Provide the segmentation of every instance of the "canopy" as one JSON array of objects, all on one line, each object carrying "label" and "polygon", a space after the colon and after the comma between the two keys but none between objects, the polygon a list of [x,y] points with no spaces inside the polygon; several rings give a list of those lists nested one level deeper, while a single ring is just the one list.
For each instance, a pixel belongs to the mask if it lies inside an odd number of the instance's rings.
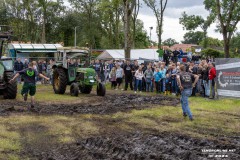
[{"label": "canopy", "polygon": [[[152,60],[156,60],[160,59],[158,57],[157,49],[133,49],[131,50],[130,59],[145,59]],[[125,57],[124,50],[106,50],[98,56],[97,59],[125,59]]]},{"label": "canopy", "polygon": [[57,50],[57,48],[61,48],[63,46],[59,44],[24,44],[10,43],[8,46],[10,50],[13,49],[17,52],[15,53],[55,53]]}]

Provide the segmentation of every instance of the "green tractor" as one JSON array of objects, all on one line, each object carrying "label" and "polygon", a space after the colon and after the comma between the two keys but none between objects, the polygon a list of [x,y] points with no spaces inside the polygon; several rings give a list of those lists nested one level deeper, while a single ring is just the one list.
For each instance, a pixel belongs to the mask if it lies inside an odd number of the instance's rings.
[{"label": "green tractor", "polygon": [[90,94],[94,85],[97,85],[97,95],[100,96],[105,96],[106,91],[105,86],[105,85],[99,82],[98,79],[97,75],[94,69],[81,66],[77,66],[71,63],[71,60],[75,59],[79,57],[87,59],[88,54],[88,50],[84,49],[80,49],[62,48],[57,54],[57,59],[56,63],[53,67],[53,78],[52,83],[54,92],[57,94],[64,94],[66,90],[67,85],[70,85],[70,92],[71,96],[77,96],[79,95],[79,91],[82,93],[86,94]]},{"label": "green tractor", "polygon": [[17,94],[17,82],[11,83],[8,82],[12,79],[12,78],[14,75],[14,62],[12,58],[9,58],[5,55],[3,55],[5,47],[10,39],[11,39],[12,34],[11,27],[2,25],[0,25],[0,95],[3,95],[4,99],[15,99]]}]

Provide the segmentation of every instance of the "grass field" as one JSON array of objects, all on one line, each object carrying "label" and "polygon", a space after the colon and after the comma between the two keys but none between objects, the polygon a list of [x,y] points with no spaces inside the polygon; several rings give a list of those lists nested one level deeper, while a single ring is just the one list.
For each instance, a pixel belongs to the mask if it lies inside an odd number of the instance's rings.
[{"label": "grass field", "polygon": [[[140,131],[147,133],[155,133],[167,132],[183,134],[193,137],[217,140],[220,138],[226,139],[240,135],[240,100],[236,99],[230,99],[210,100],[200,97],[190,97],[190,106],[195,119],[194,121],[190,121],[182,117],[182,113],[180,105],[178,107],[168,106],[162,106],[140,110],[133,110],[129,112],[118,112],[110,115],[90,114],[66,115],[38,115],[31,113],[13,114],[6,116],[0,116],[0,159],[22,159],[21,154],[20,154],[24,149],[26,143],[36,144],[42,146],[50,145],[54,143],[60,144],[65,143],[71,143],[80,137],[82,138],[94,135],[108,134],[109,131],[128,132]],[[79,97],[71,97],[68,93],[64,95],[55,95],[50,86],[40,86],[37,86],[36,98],[39,103],[71,103],[78,102],[91,103],[95,93],[92,93],[93,97],[86,95],[80,94]],[[108,91],[108,94],[123,93],[122,91]],[[17,101],[21,101],[22,97],[18,93]],[[130,92],[123,92],[126,94],[132,93]],[[156,94],[150,94],[154,96]]]}]

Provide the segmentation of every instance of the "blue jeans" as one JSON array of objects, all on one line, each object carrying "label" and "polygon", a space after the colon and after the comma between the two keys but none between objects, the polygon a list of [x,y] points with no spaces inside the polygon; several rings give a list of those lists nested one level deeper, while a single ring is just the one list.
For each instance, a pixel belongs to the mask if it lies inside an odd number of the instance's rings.
[{"label": "blue jeans", "polygon": [[205,91],[205,96],[209,96],[210,94],[210,92],[208,80],[203,80],[203,83]]},{"label": "blue jeans", "polygon": [[177,83],[176,78],[172,78],[171,81],[172,93],[177,93]]},{"label": "blue jeans", "polygon": [[163,78],[160,80],[161,86],[160,91],[163,92],[165,92],[166,89],[164,88],[166,88],[165,83],[166,85],[166,81],[165,78]]},{"label": "blue jeans", "polygon": [[189,107],[188,97],[192,95],[192,88],[188,88],[190,89],[184,89],[181,93],[181,104],[183,112],[183,113],[188,115],[190,117],[188,118],[192,118],[192,114]]},{"label": "blue jeans", "polygon": [[151,89],[152,92],[152,80],[150,79],[146,79],[146,90],[148,93]]},{"label": "blue jeans", "polygon": [[215,83],[214,78],[213,80],[209,80],[209,87],[210,93],[209,91],[210,95],[209,93],[209,98],[214,98],[215,96]]},{"label": "blue jeans", "polygon": [[135,86],[134,91],[137,91],[139,87],[139,91],[142,91],[142,80],[140,80],[136,79],[135,82]]}]

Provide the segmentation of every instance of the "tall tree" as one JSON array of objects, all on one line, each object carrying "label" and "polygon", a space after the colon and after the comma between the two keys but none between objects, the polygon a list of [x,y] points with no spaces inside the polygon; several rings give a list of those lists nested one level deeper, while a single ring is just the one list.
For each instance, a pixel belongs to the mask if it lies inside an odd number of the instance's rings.
[{"label": "tall tree", "polygon": [[136,0],[136,4],[134,8],[132,19],[133,23],[133,41],[132,48],[135,48],[135,44],[136,34],[136,24],[139,11],[140,4],[140,0]]},{"label": "tall tree", "polygon": [[184,41],[181,42],[184,44],[198,44],[199,46],[200,42],[204,39],[204,33],[200,31],[195,32],[191,31],[186,33],[185,33],[184,37]]},{"label": "tall tree", "polygon": [[166,45],[170,47],[176,44],[178,44],[178,43],[175,39],[170,38],[166,39],[164,42],[163,40],[163,45]]},{"label": "tall tree", "polygon": [[230,43],[234,32],[236,31],[237,25],[239,23],[240,19],[240,1],[238,0],[204,0],[205,8],[216,17],[218,23],[217,27],[220,33],[222,33],[224,42],[224,45],[225,57],[228,58],[230,57]]},{"label": "tall tree", "polygon": [[[164,12],[166,8],[168,1],[169,0],[159,0],[159,6],[158,4],[158,0],[143,0],[150,9],[152,9],[157,20],[157,24],[158,30],[157,28],[158,38],[158,48],[161,48],[162,38],[163,29],[162,31],[163,24],[163,20]],[[159,8],[157,7],[160,6]]]},{"label": "tall tree", "polygon": [[183,25],[184,27],[184,29],[192,31],[198,28],[199,27],[203,30],[204,36],[204,43],[203,47],[206,48],[207,46],[207,30],[212,23],[214,19],[214,16],[211,14],[208,16],[206,20],[204,20],[204,18],[200,16],[192,15],[188,16],[185,11],[184,13],[183,11],[181,19],[180,17],[179,19],[179,23]]},{"label": "tall tree", "polygon": [[47,13],[47,9],[49,1],[50,0],[38,0],[39,2],[39,6],[41,7],[42,13],[42,34],[41,43],[46,43],[46,25]]},{"label": "tall tree", "polygon": [[95,18],[100,14],[98,10],[98,6],[100,2],[99,0],[69,0],[69,1],[74,7],[78,12],[82,13],[82,17],[83,15],[86,21],[86,25],[80,24],[82,25],[78,27],[84,27],[88,35],[87,34],[88,43],[90,48],[95,48],[98,46],[97,42],[99,42],[95,39],[97,39],[97,33],[96,29],[98,24],[101,19],[99,18]]},{"label": "tall tree", "polygon": [[230,47],[232,52],[239,55],[240,51],[240,32],[237,33],[233,36],[231,40]]},{"label": "tall tree", "polygon": [[131,30],[130,31],[131,25],[131,20],[133,11],[136,4],[136,0],[123,0],[124,16],[123,15],[124,29],[124,46],[125,54],[125,58],[130,58],[131,47],[132,45]]},{"label": "tall tree", "polygon": [[[223,48],[224,44],[223,46],[223,41],[216,38],[208,37],[207,38],[208,43],[207,47],[214,48],[219,48],[217,49],[222,48]],[[200,41],[200,45],[203,46],[204,45],[204,41],[205,41],[204,39],[201,43]]]}]

